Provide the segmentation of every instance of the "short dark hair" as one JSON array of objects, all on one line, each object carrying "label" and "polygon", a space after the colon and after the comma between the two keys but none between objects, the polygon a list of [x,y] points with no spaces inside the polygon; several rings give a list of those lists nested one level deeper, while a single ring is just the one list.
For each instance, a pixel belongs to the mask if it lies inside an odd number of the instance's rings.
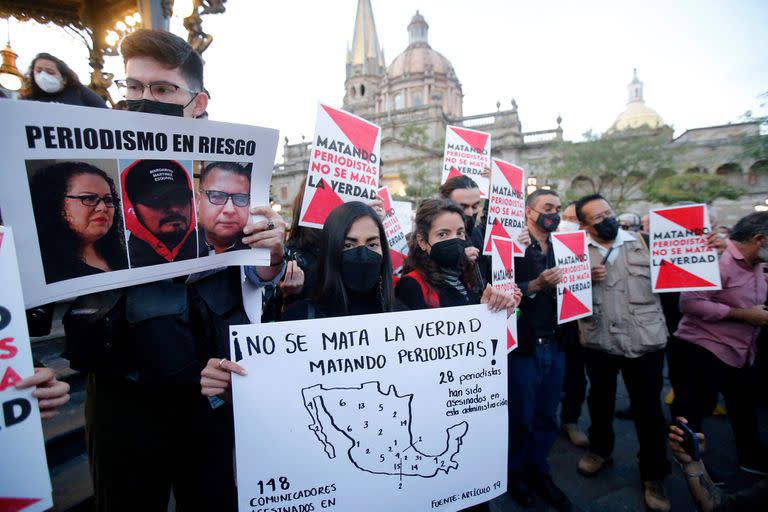
[{"label": "short dark hair", "polygon": [[215,168],[223,171],[230,172],[237,175],[246,177],[250,184],[252,171],[252,164],[249,163],[244,165],[234,162],[209,162],[203,169],[200,174],[199,182],[200,184],[204,183],[207,177]]},{"label": "short dark hair", "polygon": [[600,200],[608,201],[605,197],[598,193],[584,196],[577,200],[575,204],[576,211],[576,215],[579,221],[584,225],[586,225],[586,219],[583,213],[583,207],[587,204],[593,201]]},{"label": "short dark hair", "polygon": [[461,189],[480,189],[476,182],[467,176],[462,175],[451,178],[441,185],[439,191],[441,196],[448,199],[453,192],[453,191]]},{"label": "short dark hair", "polygon": [[188,43],[178,36],[162,30],[139,29],[126,37],[120,46],[124,62],[136,57],[150,57],[164,65],[169,69],[174,69],[178,68],[190,87],[196,91],[203,91],[204,86],[203,79],[203,62],[201,57]]},{"label": "short dark hair", "polygon": [[64,89],[79,89],[81,83],[75,72],[62,60],[48,53],[43,52],[36,55],[31,62],[24,81],[20,97],[26,99],[37,99],[42,97],[51,96],[39,87],[34,79],[34,69],[37,61],[41,59],[48,60],[54,63],[64,80]]},{"label": "short dark hair", "polygon": [[527,196],[526,201],[526,206],[532,208],[535,203],[537,202],[538,198],[547,195],[552,195],[559,198],[559,194],[555,191],[550,189],[538,189],[533,192]]},{"label": "short dark hair", "polygon": [[729,238],[734,241],[741,242],[747,242],[757,235],[762,235],[768,238],[768,212],[753,212],[740,219],[732,229]]}]

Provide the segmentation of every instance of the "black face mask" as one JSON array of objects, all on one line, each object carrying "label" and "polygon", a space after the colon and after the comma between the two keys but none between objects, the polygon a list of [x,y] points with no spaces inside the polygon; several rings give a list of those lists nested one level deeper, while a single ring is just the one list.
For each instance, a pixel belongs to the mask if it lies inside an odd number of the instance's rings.
[{"label": "black face mask", "polygon": [[548,213],[536,212],[539,214],[536,223],[540,228],[547,232],[555,232],[559,224],[561,219],[559,213]]},{"label": "black face mask", "polygon": [[615,239],[618,233],[619,227],[618,220],[614,217],[608,217],[601,221],[600,223],[593,225],[597,235],[601,240],[607,241],[611,241]]},{"label": "black face mask", "polygon": [[363,246],[359,246],[342,252],[342,266],[341,273],[343,283],[348,290],[356,292],[366,292],[372,289],[376,284],[381,275],[382,255]]},{"label": "black face mask", "polygon": [[180,117],[183,117],[184,106],[176,104],[155,101],[144,99],[138,100],[126,100],[128,110],[136,112],[140,112],[164,115]]},{"label": "black face mask", "polygon": [[473,231],[475,226],[476,220],[475,216],[465,216],[465,228],[467,235],[467,237],[471,237]]},{"label": "black face mask", "polygon": [[454,239],[444,240],[433,244],[429,255],[431,259],[441,267],[453,270],[458,268],[466,246],[465,241],[459,238],[452,238]]}]

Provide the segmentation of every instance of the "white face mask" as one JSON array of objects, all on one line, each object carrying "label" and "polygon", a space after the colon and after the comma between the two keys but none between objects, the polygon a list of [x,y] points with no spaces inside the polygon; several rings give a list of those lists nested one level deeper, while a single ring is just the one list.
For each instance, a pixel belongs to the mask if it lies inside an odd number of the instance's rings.
[{"label": "white face mask", "polygon": [[42,71],[35,73],[34,78],[37,85],[45,92],[51,94],[61,91],[64,86],[63,80],[59,78]]},{"label": "white face mask", "polygon": [[575,231],[580,228],[580,224],[576,222],[568,221],[563,219],[560,223],[557,231],[562,232]]}]

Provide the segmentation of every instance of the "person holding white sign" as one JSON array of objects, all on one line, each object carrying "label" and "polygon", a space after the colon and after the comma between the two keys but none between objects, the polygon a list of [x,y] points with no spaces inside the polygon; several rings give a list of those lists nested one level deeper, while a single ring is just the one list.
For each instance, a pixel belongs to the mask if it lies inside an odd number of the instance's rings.
[{"label": "person holding white sign", "polygon": [[611,206],[603,196],[595,194],[580,198],[576,204],[576,215],[588,235],[590,262],[601,262],[592,266],[593,293],[593,315],[579,320],[581,342],[586,348],[587,373],[591,384],[587,401],[592,424],[589,431],[590,450],[579,460],[578,471],[585,476],[594,476],[609,463],[615,442],[613,423],[618,371],[622,372],[629,396],[640,447],[638,458],[645,502],[649,510],[668,511],[671,506],[664,489],[664,479],[671,469],[666,454],[666,425],[661,406],[662,372],[668,332],[658,296],[651,291],[650,255],[640,235],[629,231],[621,230]]},{"label": "person holding white sign", "polygon": [[557,409],[561,394],[565,364],[562,326],[558,325],[556,286],[562,279],[563,271],[556,264],[551,234],[560,224],[560,199],[556,191],[540,189],[530,194],[526,200],[526,225],[532,241],[526,248],[523,258],[515,258],[515,275],[523,295],[518,322],[518,348],[508,355],[508,392],[510,397],[518,397],[509,403],[509,421],[508,490],[511,497],[522,506],[532,506],[535,492],[558,510],[565,511],[572,509],[571,501],[553,481],[547,459],[558,432]]},{"label": "person holding white sign", "polygon": [[685,416],[695,431],[702,431],[702,419],[715,407],[720,391],[725,399],[730,423],[734,432],[738,460],[742,470],[764,475],[768,474],[768,450],[760,441],[759,425],[756,413],[757,401],[754,363],[757,351],[757,338],[761,329],[768,324],[768,311],[765,305],[768,288],[764,274],[765,264],[768,260],[768,212],[755,212],[739,220],[726,243],[726,249],[718,261],[723,290],[683,292],[680,298],[680,310],[683,316],[669,346],[669,360],[674,369],[672,382],[675,392],[675,399],[671,408],[673,416]]}]

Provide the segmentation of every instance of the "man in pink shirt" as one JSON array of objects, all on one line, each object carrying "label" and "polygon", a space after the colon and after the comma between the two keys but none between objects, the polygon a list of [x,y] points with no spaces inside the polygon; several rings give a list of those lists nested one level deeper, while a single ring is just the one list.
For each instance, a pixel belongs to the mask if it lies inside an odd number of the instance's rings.
[{"label": "man in pink shirt", "polygon": [[768,450],[760,444],[756,410],[756,390],[753,367],[756,353],[756,340],[762,326],[768,324],[768,311],[765,305],[768,286],[764,273],[765,263],[768,259],[768,212],[755,212],[743,218],[736,224],[719,262],[723,290],[704,292],[686,292],[681,294],[680,307],[683,316],[668,348],[669,365],[674,366],[673,383],[675,399],[672,409],[672,417],[685,416],[694,431],[701,431],[701,421],[714,408],[720,391],[724,396],[736,441],[738,458],[742,470],[760,474],[768,474]]}]

